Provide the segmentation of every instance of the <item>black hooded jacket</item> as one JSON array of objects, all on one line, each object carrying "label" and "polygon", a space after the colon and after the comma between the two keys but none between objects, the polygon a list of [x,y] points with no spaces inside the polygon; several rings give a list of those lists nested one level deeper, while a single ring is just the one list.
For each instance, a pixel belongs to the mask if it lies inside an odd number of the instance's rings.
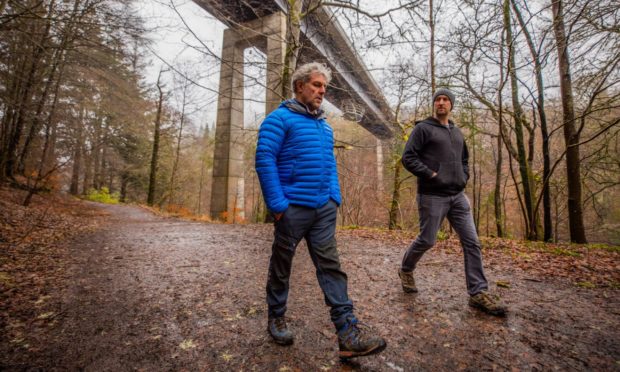
[{"label": "black hooded jacket", "polygon": [[[424,120],[417,122],[409,137],[402,156],[402,163],[407,170],[418,177],[418,194],[425,194],[445,196],[456,195],[464,189],[469,178],[468,159],[468,150],[462,133],[451,120],[448,126],[442,125],[436,118],[430,117]],[[433,172],[437,172],[436,176],[432,178]]]}]

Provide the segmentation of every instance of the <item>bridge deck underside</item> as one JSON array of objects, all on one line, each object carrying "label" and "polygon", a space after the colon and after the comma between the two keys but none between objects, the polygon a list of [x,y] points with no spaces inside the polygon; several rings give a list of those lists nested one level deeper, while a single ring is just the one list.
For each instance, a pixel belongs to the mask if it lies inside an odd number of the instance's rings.
[{"label": "bridge deck underside", "polygon": [[[385,139],[392,136],[389,122],[392,116],[390,109],[382,93],[349,43],[347,38],[341,30],[333,24],[331,14],[324,9],[313,13],[304,20],[303,30],[301,38],[302,47],[299,56],[299,63],[304,63],[312,61],[319,61],[327,63],[332,69],[334,73],[332,82],[326,98],[337,107],[342,108],[344,104],[354,102],[363,109],[364,115],[359,124],[379,138]],[[249,0],[237,1],[193,0],[219,20],[230,27],[272,14],[286,9],[286,2],[282,0]]]}]

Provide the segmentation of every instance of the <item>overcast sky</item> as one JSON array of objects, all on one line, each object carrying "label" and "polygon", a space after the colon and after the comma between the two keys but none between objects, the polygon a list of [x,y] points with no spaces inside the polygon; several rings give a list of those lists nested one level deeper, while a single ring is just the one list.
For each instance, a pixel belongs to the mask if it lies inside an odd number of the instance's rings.
[{"label": "overcast sky", "polygon": [[149,31],[146,36],[151,42],[146,53],[147,63],[145,82],[148,86],[155,86],[160,69],[166,70],[162,75],[168,89],[174,89],[173,70],[177,70],[191,76],[194,81],[201,85],[197,88],[193,88],[195,102],[191,118],[196,125],[212,125],[215,119],[217,100],[216,93],[219,82],[219,66],[209,52],[221,56],[222,37],[225,26],[210,15],[192,1],[174,1],[174,8],[169,1],[141,0],[139,9],[145,21],[145,26]]}]

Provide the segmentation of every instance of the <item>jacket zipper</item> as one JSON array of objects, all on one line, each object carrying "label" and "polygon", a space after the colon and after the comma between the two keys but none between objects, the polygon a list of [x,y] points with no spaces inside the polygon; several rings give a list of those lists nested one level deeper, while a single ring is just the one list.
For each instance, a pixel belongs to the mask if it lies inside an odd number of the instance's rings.
[{"label": "jacket zipper", "polygon": [[454,147],[454,141],[451,129],[450,129],[449,125],[445,128],[447,128],[449,135],[451,147],[452,159],[452,167],[451,165],[452,171],[452,180],[456,180],[456,155]]},{"label": "jacket zipper", "polygon": [[[324,129],[320,124],[320,120],[316,119],[315,118],[315,122],[317,127],[319,131],[320,140],[321,152],[321,174],[323,174],[325,170],[324,168],[325,166],[325,157],[324,140],[324,135],[323,131]],[[319,193],[322,193],[323,189],[323,182],[321,182],[321,188],[319,189]],[[320,178],[323,179],[323,177]]]}]

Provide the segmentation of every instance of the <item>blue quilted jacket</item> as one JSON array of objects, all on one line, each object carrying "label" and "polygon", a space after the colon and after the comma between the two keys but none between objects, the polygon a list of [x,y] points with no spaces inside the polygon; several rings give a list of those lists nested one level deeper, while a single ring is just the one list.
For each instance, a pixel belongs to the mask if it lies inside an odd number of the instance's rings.
[{"label": "blue quilted jacket", "polygon": [[291,99],[283,102],[279,107],[265,118],[259,129],[255,161],[255,166],[267,208],[274,213],[284,212],[290,204],[318,208],[327,203],[331,197],[340,206],[341,198],[336,163],[333,151],[333,131],[320,112],[316,115],[309,113],[306,107],[295,100]]}]

